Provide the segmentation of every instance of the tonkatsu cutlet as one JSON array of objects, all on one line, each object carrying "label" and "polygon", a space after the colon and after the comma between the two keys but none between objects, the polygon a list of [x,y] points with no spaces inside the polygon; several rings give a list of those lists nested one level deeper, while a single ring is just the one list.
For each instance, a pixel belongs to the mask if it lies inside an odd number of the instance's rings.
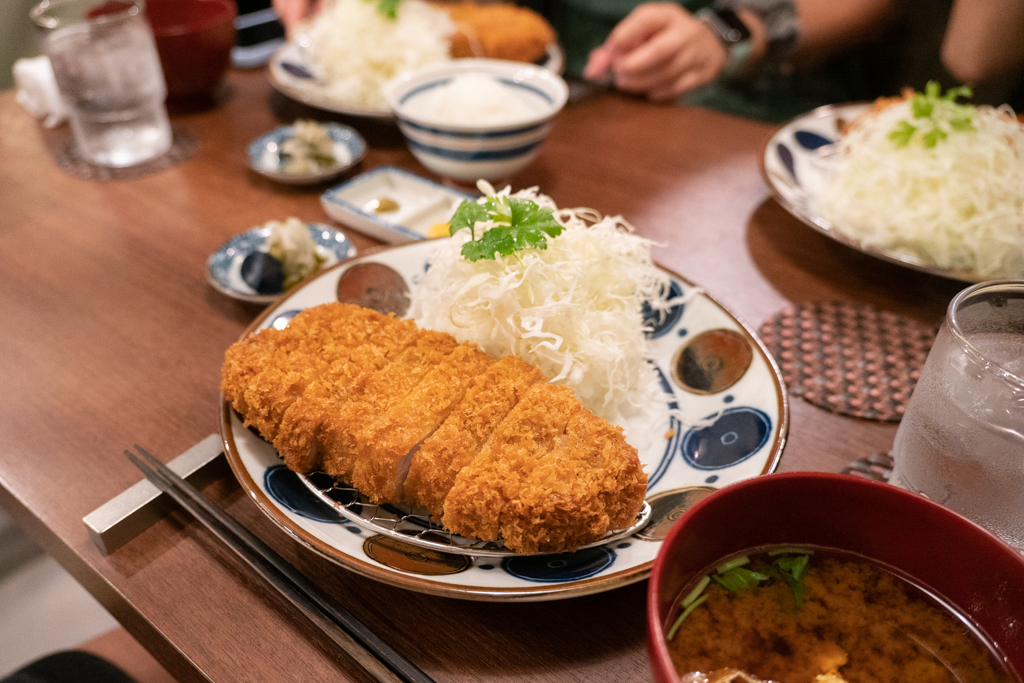
[{"label": "tonkatsu cutlet", "polygon": [[322,424],[332,415],[338,412],[351,396],[359,390],[372,374],[394,360],[421,333],[413,323],[381,315],[367,309],[360,309],[372,314],[362,319],[350,318],[352,328],[347,335],[340,337],[336,349],[343,352],[340,358],[334,360],[288,409],[283,416],[279,431],[273,442],[290,469],[299,472],[308,472],[321,466],[321,454],[325,451]]},{"label": "tonkatsu cutlet", "polygon": [[529,553],[579,547],[613,529],[625,528],[633,523],[640,503],[645,497],[647,479],[640,466],[636,450],[625,442],[621,429],[581,407],[570,419],[558,446],[543,455],[533,468],[521,478],[517,495],[506,504],[501,517],[501,536],[508,547]]},{"label": "tonkatsu cutlet", "polygon": [[401,484],[405,479],[414,450],[443,423],[463,396],[471,381],[482,374],[495,362],[474,344],[462,343],[450,354],[439,361],[410,392],[383,412],[367,427],[357,434],[359,450],[352,477],[352,484],[374,503],[400,500]]},{"label": "tonkatsu cutlet", "polygon": [[327,394],[332,395],[342,379],[350,379],[382,366],[387,353],[403,346],[419,332],[414,324],[356,306],[335,303],[306,309],[297,315],[284,330],[264,329],[227,350],[222,380],[222,391],[244,418],[246,425],[254,425],[263,436],[274,444],[299,472],[311,467],[299,467],[309,455],[293,444],[294,432],[287,417],[306,394],[317,395],[319,387],[331,387]]},{"label": "tonkatsu cutlet", "polygon": [[513,355],[508,355],[495,362],[482,374],[474,378],[463,399],[438,429],[428,437],[413,455],[403,491],[403,498],[412,505],[425,507],[435,520],[440,520],[443,513],[443,503],[454,483],[457,474],[474,459],[495,428],[521,399],[528,388],[544,378],[538,369]]},{"label": "tonkatsu cutlet", "polygon": [[391,407],[403,399],[423,378],[435,366],[459,345],[452,335],[422,329],[410,344],[395,357],[394,361],[375,371],[349,392],[349,400],[327,415],[321,426],[318,444],[321,448],[322,468],[327,474],[351,483],[359,449],[358,435]]},{"label": "tonkatsu cutlet", "polygon": [[533,384],[520,401],[498,425],[480,454],[459,472],[444,504],[443,525],[455,533],[491,540],[501,539],[501,529],[508,506],[518,496],[520,483],[537,464],[543,455],[558,446],[570,418],[582,406],[569,387],[545,383]]},{"label": "tonkatsu cutlet", "polygon": [[449,530],[467,536],[499,541],[517,552],[562,552],[599,540],[607,531],[631,525],[643,502],[647,482],[635,450],[625,442],[622,431],[584,409],[570,388],[545,383],[539,370],[511,355],[494,362],[473,344],[459,343],[451,335],[417,328],[413,323],[352,306],[331,303],[302,311],[284,330],[266,329],[234,344],[226,353],[221,389],[247,425],[253,425],[276,446],[290,468],[301,473],[318,468],[360,489],[375,502],[408,502],[425,508]]}]

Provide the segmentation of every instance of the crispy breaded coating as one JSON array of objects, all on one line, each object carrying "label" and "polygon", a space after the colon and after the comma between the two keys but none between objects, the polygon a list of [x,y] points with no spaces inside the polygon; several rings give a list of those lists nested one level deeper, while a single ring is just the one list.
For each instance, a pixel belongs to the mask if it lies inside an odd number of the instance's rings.
[{"label": "crispy breaded coating", "polygon": [[636,449],[626,443],[621,430],[582,407],[570,418],[560,445],[544,455],[532,470],[521,480],[517,496],[506,504],[501,519],[501,533],[507,547],[528,553],[574,549],[600,539],[607,531],[623,528],[632,524],[645,496],[647,479],[641,468]]},{"label": "crispy breaded coating", "polygon": [[428,372],[459,345],[452,335],[428,330],[421,330],[410,344],[400,352],[392,362],[373,372],[359,385],[352,387],[348,400],[327,415],[321,425],[318,439],[323,471],[343,481],[350,482],[359,452],[358,434],[416,387]]},{"label": "crispy breaded coating", "polygon": [[529,387],[543,378],[538,369],[513,355],[508,355],[495,362],[481,375],[473,380],[462,401],[436,431],[426,439],[413,456],[403,490],[403,498],[413,505],[425,507],[436,520],[441,520],[444,501],[455,482],[456,475],[475,458],[496,427],[520,400]]},{"label": "crispy breaded coating", "polygon": [[320,373],[318,379],[307,386],[301,396],[294,401],[282,417],[280,428],[273,442],[290,469],[299,472],[307,472],[319,467],[323,449],[321,426],[330,415],[339,411],[353,393],[357,393],[373,373],[394,360],[419,334],[418,328],[411,322],[382,315],[368,309],[360,309],[367,314],[349,318],[349,329],[339,330],[336,338],[325,349],[325,356],[337,356],[336,360]]},{"label": "crispy breaded coating", "polygon": [[[565,386],[539,383],[531,386],[522,399],[496,428],[481,453],[458,473],[454,485],[445,500],[442,524],[453,532],[486,540],[497,540],[502,536],[501,527],[509,503],[517,498],[521,483],[537,465],[544,455],[559,445],[570,417],[582,407],[571,389]],[[518,549],[506,543],[510,549]]]},{"label": "crispy breaded coating", "polygon": [[452,36],[450,52],[453,58],[480,57],[528,62],[535,62],[545,54],[548,46],[556,41],[555,31],[543,16],[528,8],[509,3],[477,4],[469,2],[452,4],[442,3],[435,5],[448,13],[456,27],[456,33]]},{"label": "crispy breaded coating", "polygon": [[643,502],[646,480],[635,450],[624,442],[622,431],[584,409],[570,388],[545,383],[539,370],[512,355],[495,361],[473,344],[459,344],[451,335],[417,328],[414,323],[350,305],[327,304],[302,311],[284,330],[265,329],[229,347],[222,372],[222,391],[244,420],[275,445],[290,469],[303,473],[318,468],[355,486],[376,503],[407,501],[425,507],[452,532],[488,540],[501,540],[516,552],[559,552],[597,541],[609,530],[630,525]]},{"label": "crispy breaded coating", "polygon": [[288,433],[280,433],[285,416],[295,403],[332,368],[345,367],[354,353],[376,357],[380,355],[376,339],[383,329],[403,330],[406,337],[410,338],[418,331],[414,324],[353,305],[335,303],[306,309],[293,318],[284,330],[265,329],[231,346],[226,353],[222,377],[222,391],[243,417],[247,426],[255,426],[264,438],[278,445],[279,441],[287,445]]},{"label": "crispy breaded coating", "polygon": [[400,484],[405,478],[414,449],[437,429],[462,398],[469,383],[495,362],[474,344],[463,343],[428,372],[420,383],[398,402],[391,406],[370,425],[357,434],[359,450],[352,478],[352,484],[373,502],[397,501],[400,497]]}]

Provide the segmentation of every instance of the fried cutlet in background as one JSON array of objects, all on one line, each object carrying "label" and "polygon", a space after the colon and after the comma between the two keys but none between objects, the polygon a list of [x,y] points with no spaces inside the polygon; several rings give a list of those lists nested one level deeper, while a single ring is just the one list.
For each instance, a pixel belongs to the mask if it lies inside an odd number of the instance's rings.
[{"label": "fried cutlet in background", "polygon": [[556,41],[556,34],[550,24],[538,13],[525,7],[504,3],[478,5],[473,3],[436,3],[437,7],[446,11],[456,25],[456,33],[452,36],[451,53],[452,58],[481,57],[528,62],[535,62],[545,55],[547,48]]}]

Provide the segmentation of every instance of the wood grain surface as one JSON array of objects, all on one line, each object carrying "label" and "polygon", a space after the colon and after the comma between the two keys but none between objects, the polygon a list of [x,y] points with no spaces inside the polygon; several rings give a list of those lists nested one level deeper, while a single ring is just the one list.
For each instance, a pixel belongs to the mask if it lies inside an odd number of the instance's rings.
[{"label": "wood grain surface", "polygon": [[[255,682],[365,681],[349,660],[326,644],[289,606],[243,569],[207,532],[176,512],[108,557],[92,546],[81,518],[141,478],[121,450],[138,442],[167,461],[216,430],[219,374],[224,351],[260,310],[218,294],[205,280],[206,258],[232,235],[271,219],[289,217],[328,222],[318,202],[324,187],[290,189],[247,171],[244,148],[252,138],[299,115],[317,114],[272,92],[263,71],[231,73],[223,104],[212,111],[174,114],[173,121],[199,139],[195,157],[162,173],[130,181],[83,181],[63,173],[52,158],[68,131],[46,131],[17,105],[11,90],[0,98],[0,505],[70,572],[180,681]],[[793,302],[842,299],[862,302],[936,324],[959,284],[886,264],[840,246],[801,224],[769,198],[756,162],[771,129],[765,125],[696,109],[655,105],[600,93],[572,104],[562,113],[537,162],[513,179],[514,188],[538,185],[561,206],[588,206],[624,216],[657,243],[656,260],[702,286],[753,328],[777,310]],[[425,596],[374,583],[317,558],[266,520],[228,474],[206,489],[209,495],[337,598],[339,602],[438,681],[645,681],[651,679],[644,648],[644,583],[590,597],[536,604],[486,604]],[[794,398],[783,470],[839,470],[850,460],[890,447],[896,427],[836,416]],[[361,130],[372,148],[356,173],[390,163],[430,176],[407,152],[395,127],[346,120]],[[348,230],[359,249],[373,242]]]}]

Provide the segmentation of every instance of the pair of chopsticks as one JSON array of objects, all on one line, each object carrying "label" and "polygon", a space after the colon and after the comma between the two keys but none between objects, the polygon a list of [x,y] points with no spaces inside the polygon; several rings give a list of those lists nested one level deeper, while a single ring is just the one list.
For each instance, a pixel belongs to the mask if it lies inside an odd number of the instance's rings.
[{"label": "pair of chopsticks", "polygon": [[225,512],[213,505],[209,499],[143,448],[136,444],[137,455],[128,450],[123,452],[156,487],[168,495],[193,516],[300,611],[376,680],[388,683],[435,683],[432,679],[385,643],[270,547]]}]

